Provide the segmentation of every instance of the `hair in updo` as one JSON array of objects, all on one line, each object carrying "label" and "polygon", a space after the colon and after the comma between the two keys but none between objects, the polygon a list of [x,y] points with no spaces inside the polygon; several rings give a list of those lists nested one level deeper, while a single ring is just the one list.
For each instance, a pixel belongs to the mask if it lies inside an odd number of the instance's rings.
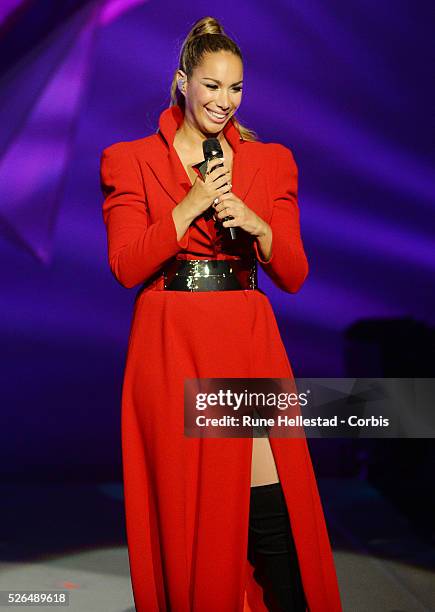
[{"label": "hair in updo", "polygon": [[[192,75],[193,71],[201,62],[206,53],[212,53],[222,51],[228,51],[239,57],[243,61],[242,55],[239,47],[231,38],[226,35],[220,23],[214,17],[204,17],[196,22],[188,34],[182,45],[179,60],[179,69],[186,73],[188,79]],[[170,106],[177,104],[184,110],[185,104],[185,100],[183,94],[178,90],[177,75],[177,71],[175,71],[171,87],[171,102]],[[244,126],[233,115],[232,120],[243,139],[251,141],[257,140],[257,136],[255,132]]]}]

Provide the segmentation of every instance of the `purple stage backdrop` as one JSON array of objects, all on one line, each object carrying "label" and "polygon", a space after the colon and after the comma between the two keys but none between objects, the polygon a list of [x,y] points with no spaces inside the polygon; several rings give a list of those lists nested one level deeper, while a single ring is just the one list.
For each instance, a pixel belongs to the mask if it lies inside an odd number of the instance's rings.
[{"label": "purple stage backdrop", "polygon": [[118,286],[109,269],[98,172],[101,149],[117,141],[136,139],[155,132],[159,113],[169,105],[169,89],[181,42],[194,21],[209,14],[218,18],[239,44],[245,57],[244,92],[239,118],[265,141],[280,142],[292,150],[299,168],[299,200],[302,232],[310,265],[310,275],[298,295],[282,293],[261,272],[260,283],[272,302],[296,376],[344,376],[344,331],[360,320],[409,317],[431,326],[435,321],[435,224],[434,83],[435,47],[433,2],[396,0],[227,2],[131,0],[45,2],[16,0],[0,4],[0,176],[3,194],[0,203],[0,244],[3,274],[1,331],[2,343],[2,472],[17,477],[34,468],[51,474],[74,475],[82,467],[99,475],[120,459],[119,435],[121,383],[135,291]]}]

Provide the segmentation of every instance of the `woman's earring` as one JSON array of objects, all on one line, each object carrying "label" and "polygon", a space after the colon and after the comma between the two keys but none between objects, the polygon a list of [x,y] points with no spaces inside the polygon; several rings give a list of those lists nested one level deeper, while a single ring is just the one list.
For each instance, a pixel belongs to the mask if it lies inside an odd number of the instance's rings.
[{"label": "woman's earring", "polygon": [[183,79],[179,79],[178,82],[178,87],[181,92],[182,90],[182,88],[184,84],[184,80]]}]

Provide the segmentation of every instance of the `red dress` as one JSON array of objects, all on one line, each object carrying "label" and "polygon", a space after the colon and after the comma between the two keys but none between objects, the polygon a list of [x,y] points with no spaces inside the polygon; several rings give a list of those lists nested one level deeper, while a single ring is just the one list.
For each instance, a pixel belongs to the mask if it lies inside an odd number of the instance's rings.
[{"label": "red dress", "polygon": [[[308,267],[300,236],[297,200],[297,168],[290,150],[280,144],[243,141],[231,120],[223,130],[233,150],[232,191],[273,227],[272,257],[262,261],[256,240],[239,229],[238,247],[227,245],[215,231],[214,222],[200,215],[178,242],[171,211],[184,197],[192,185],[173,146],[174,134],[183,121],[183,110],[174,105],[161,113],[158,133],[134,141],[117,143],[103,150],[101,161],[101,182],[104,195],[103,216],[107,228],[109,265],[116,279],[126,288],[142,285],[135,300],[122,393],[122,442],[127,539],[133,590],[137,611],[216,612],[265,611],[261,588],[252,577],[253,569],[247,558],[252,438],[184,438],[183,378],[258,377],[289,378],[293,375],[268,297],[259,290],[244,290],[213,292],[163,291],[162,267],[174,257],[232,259],[252,252],[268,275],[287,293],[296,293],[307,275]],[[303,584],[310,612],[340,612],[341,606],[332,553],[306,439],[269,438],[286,501],[299,560]]]}]

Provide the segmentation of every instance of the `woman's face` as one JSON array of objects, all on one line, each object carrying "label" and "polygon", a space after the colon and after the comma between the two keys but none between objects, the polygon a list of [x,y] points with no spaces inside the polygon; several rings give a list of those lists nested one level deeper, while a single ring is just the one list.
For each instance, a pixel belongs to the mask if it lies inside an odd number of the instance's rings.
[{"label": "woman's face", "polygon": [[[190,78],[186,80],[182,90],[185,96],[185,114],[188,121],[205,134],[215,134],[223,129],[226,124],[239,107],[242,97],[243,66],[239,57],[228,51],[205,54],[202,63],[195,68]],[[181,71],[179,76],[186,76]]]}]

